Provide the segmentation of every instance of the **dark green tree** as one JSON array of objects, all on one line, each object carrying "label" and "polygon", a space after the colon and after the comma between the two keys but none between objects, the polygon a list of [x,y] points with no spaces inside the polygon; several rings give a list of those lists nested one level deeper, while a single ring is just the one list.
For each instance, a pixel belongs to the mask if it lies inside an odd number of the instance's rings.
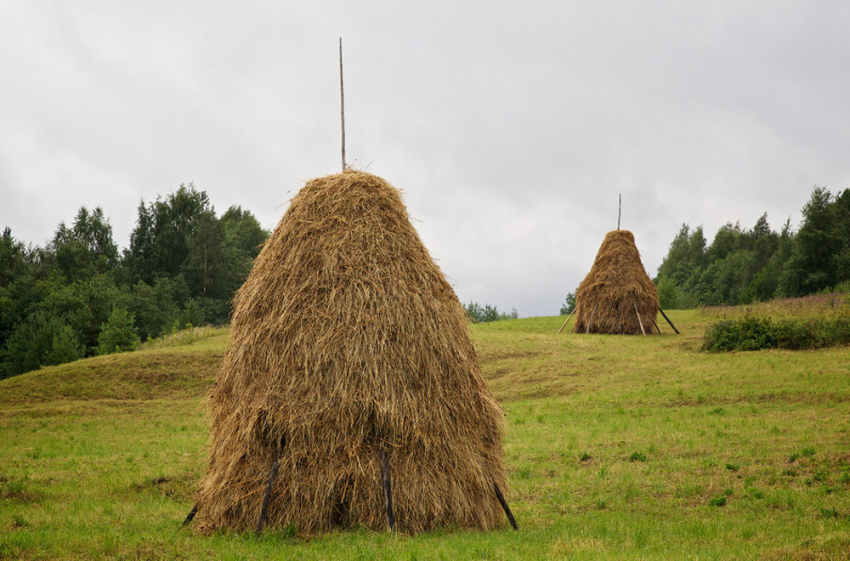
[{"label": "dark green tree", "polygon": [[118,263],[118,249],[112,238],[112,229],[100,206],[90,213],[86,207],[80,207],[71,228],[61,223],[47,249],[58,269],[68,281],[85,280],[95,275],[111,272]]},{"label": "dark green tree", "polygon": [[780,292],[789,296],[802,296],[821,291],[836,284],[836,263],[835,256],[841,255],[841,241],[837,234],[838,230],[834,224],[835,212],[831,210],[832,197],[829,191],[820,187],[815,187],[810,199],[802,209],[803,219],[801,226],[795,237],[794,244],[780,282]]},{"label": "dark green tree", "polygon": [[15,279],[19,278],[25,274],[27,268],[26,251],[24,245],[12,236],[10,228],[6,227],[0,239],[0,288],[8,287]]},{"label": "dark green tree", "polygon": [[833,257],[834,281],[834,285],[844,282],[850,281],[850,189],[846,189],[835,198],[832,206],[833,222],[833,228],[836,241],[836,252]]},{"label": "dark green tree", "polygon": [[561,306],[559,311],[560,315],[568,315],[572,313],[575,309],[575,292],[571,292],[567,294],[565,299],[565,303]]},{"label": "dark green tree", "polygon": [[7,340],[0,354],[0,379],[34,370],[44,365],[57,363],[61,360],[79,358],[73,351],[68,349],[69,346],[80,349],[79,343],[74,343],[72,333],[69,336],[67,323],[40,310],[30,315],[22,322],[17,325]]},{"label": "dark green tree", "polygon": [[187,185],[182,184],[176,192],[147,205],[142,201],[139,207],[139,215],[136,226],[131,235],[130,245],[125,258],[136,280],[142,280],[151,286],[156,278],[163,276],[174,278],[185,271],[185,267],[190,253],[190,244],[196,233],[199,222],[207,214],[214,211],[205,192],[196,190],[191,183]]},{"label": "dark green tree", "polygon": [[103,325],[98,337],[97,354],[102,355],[135,350],[138,346],[140,342],[139,336],[134,324],[134,315],[121,306],[115,306],[112,311],[107,322]]},{"label": "dark green tree", "polygon": [[206,210],[197,217],[192,234],[187,240],[188,253],[182,269],[192,294],[196,298],[213,298],[226,299],[230,296],[227,284],[227,269],[228,263],[224,229],[212,210]]}]

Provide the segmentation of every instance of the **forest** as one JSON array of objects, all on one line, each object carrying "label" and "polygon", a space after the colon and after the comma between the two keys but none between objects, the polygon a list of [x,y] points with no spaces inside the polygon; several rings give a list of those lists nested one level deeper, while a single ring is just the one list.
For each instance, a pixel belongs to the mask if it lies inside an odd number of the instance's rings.
[{"label": "forest", "polygon": [[[80,208],[70,226],[62,222],[46,247],[26,245],[5,228],[0,239],[0,379],[48,365],[64,363],[83,357],[135,349],[140,343],[191,326],[226,324],[231,297],[247,276],[251,264],[268,234],[250,212],[234,205],[218,217],[206,193],[189,184],[150,203],[141,202],[128,248],[119,252],[109,220],[100,209]],[[675,236],[655,278],[662,309],[688,309],[701,306],[734,305],[834,291],[850,293],[850,188],[836,195],[817,186],[802,209],[802,223],[796,233],[787,220],[779,231],[772,231],[765,213],[750,230],[727,222],[708,245],[701,225],[693,229],[685,223]],[[501,314],[495,307],[471,302],[464,307],[474,322],[516,318],[516,311]],[[572,293],[560,311],[565,315],[575,306]]]},{"label": "forest", "polygon": [[233,205],[219,217],[206,194],[189,184],[150,203],[141,202],[128,248],[121,253],[113,238],[112,227],[101,209],[80,208],[71,225],[60,224],[46,247],[25,245],[6,227],[0,239],[0,380],[47,365],[59,364],[87,356],[135,349],[140,343],[186,327],[227,323],[230,298],[247,276],[250,265],[268,234],[250,212]]},{"label": "forest", "polygon": [[738,224],[727,223],[718,230],[712,242],[708,245],[701,226],[692,229],[685,223],[672,242],[654,280],[658,288],[660,304],[663,309],[688,309],[700,306],[733,305],[746,304],[778,298],[798,297],[825,292],[850,292],[850,188],[836,195],[822,187],[815,187],[802,210],[802,221],[797,232],[793,231],[789,219],[778,232],[770,228],[766,214],[762,215],[751,229],[744,229]]}]

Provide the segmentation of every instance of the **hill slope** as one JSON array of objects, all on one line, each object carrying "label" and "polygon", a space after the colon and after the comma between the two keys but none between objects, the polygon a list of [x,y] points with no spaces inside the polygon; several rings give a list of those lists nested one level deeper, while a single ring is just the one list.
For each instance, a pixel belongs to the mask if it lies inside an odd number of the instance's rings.
[{"label": "hill slope", "polygon": [[698,352],[700,337],[710,317],[697,312],[670,313],[682,333],[648,337],[556,334],[563,318],[538,318],[473,325],[471,331],[485,377],[507,412],[506,459],[510,473],[508,498],[520,525],[520,532],[465,533],[447,530],[416,537],[352,531],[305,541],[293,538],[289,530],[268,531],[258,538],[230,534],[205,538],[177,528],[192,504],[192,492],[204,469],[208,424],[203,412],[204,399],[226,344],[226,330],[181,346],[166,346],[44,369],[0,383],[0,558],[231,557],[294,558],[516,558],[663,559],[676,558],[847,559],[850,541],[850,348],[800,352],[773,351],[721,354]]}]

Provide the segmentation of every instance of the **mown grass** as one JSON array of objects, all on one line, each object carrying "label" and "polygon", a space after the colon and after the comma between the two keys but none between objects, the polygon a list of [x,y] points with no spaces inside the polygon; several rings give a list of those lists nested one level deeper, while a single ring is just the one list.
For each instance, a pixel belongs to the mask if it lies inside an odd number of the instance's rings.
[{"label": "mown grass", "polygon": [[266,531],[262,536],[225,534],[205,538],[179,526],[192,504],[192,491],[205,467],[207,426],[202,403],[226,343],[226,332],[181,342],[44,369],[0,383],[0,558],[175,558],[436,559],[841,559],[850,554],[850,351],[846,347],[800,352],[780,351],[711,354],[699,351],[703,331],[717,316],[691,311],[670,313],[682,334],[647,337],[555,334],[563,318],[535,318],[476,325],[471,328],[486,380],[506,410],[506,460],[511,472],[509,498],[521,531],[469,532],[447,529],[417,537],[360,530],[310,538],[293,537],[291,530]]}]

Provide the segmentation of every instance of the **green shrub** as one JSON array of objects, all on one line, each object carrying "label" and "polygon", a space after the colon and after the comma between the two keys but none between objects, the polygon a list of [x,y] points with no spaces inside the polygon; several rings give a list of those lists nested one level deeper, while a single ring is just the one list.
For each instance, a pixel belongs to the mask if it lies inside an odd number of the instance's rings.
[{"label": "green shrub", "polygon": [[103,355],[118,352],[131,351],[136,349],[140,343],[140,338],[134,324],[134,315],[121,306],[115,306],[107,322],[102,326],[102,330],[98,337],[98,354]]},{"label": "green shrub", "polygon": [[56,365],[77,360],[83,357],[84,353],[84,348],[73,329],[65,323],[53,334],[51,346],[44,355],[44,364],[49,365]]},{"label": "green shrub", "polygon": [[761,318],[746,316],[739,319],[723,320],[713,324],[708,328],[704,337],[703,349],[711,352],[732,351],[746,351],[777,348],[791,350],[811,349],[850,344],[850,316],[840,315],[828,317],[797,318],[773,320],[769,317]]}]

